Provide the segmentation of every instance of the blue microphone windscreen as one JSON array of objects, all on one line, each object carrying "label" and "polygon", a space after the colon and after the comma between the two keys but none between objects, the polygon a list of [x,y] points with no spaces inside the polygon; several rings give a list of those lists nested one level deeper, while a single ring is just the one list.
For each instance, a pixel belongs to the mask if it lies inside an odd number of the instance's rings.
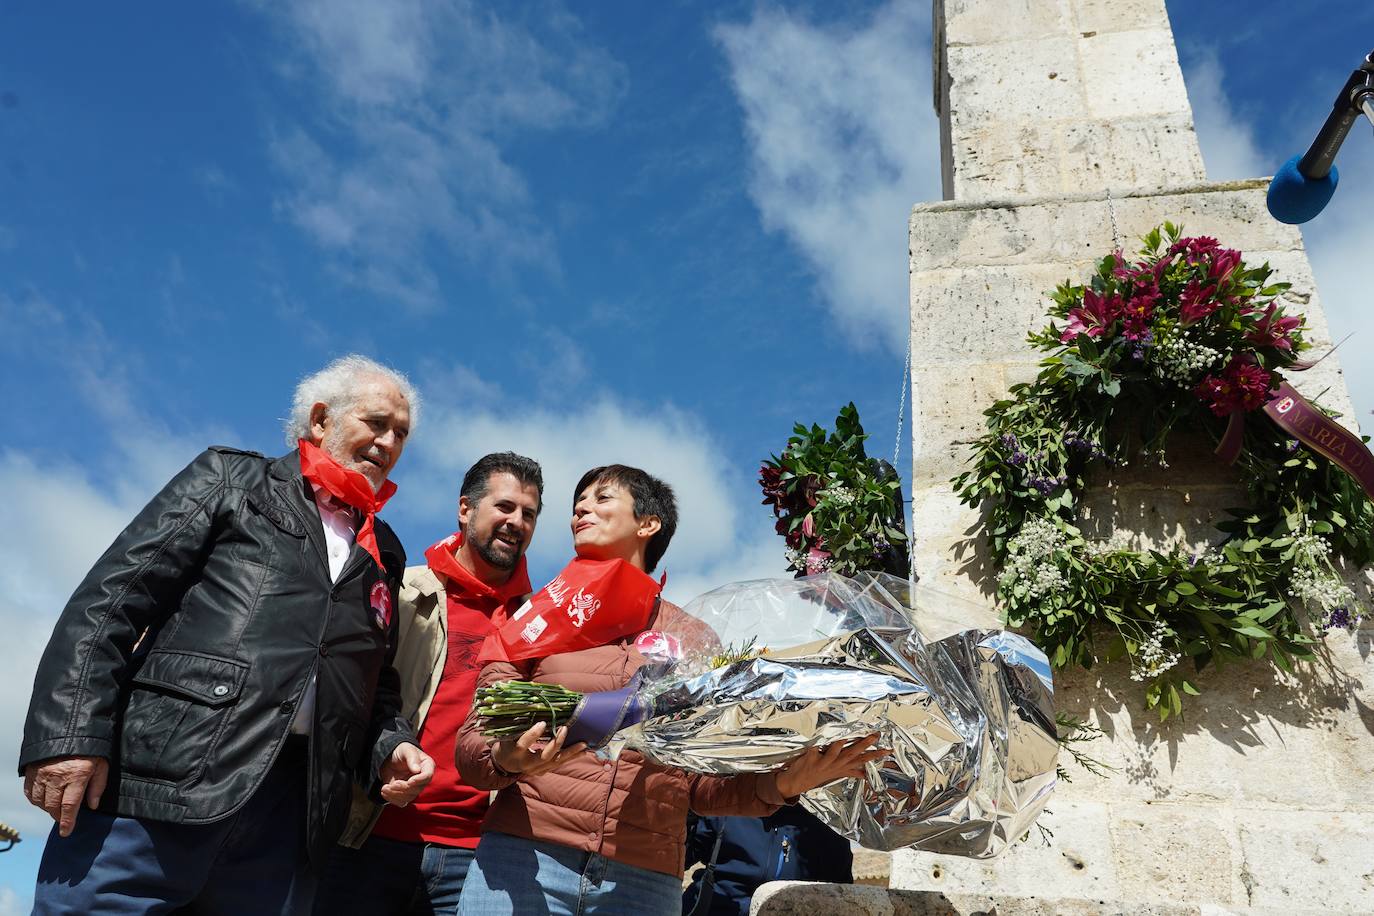
[{"label": "blue microphone windscreen", "polygon": [[1294,156],[1279,169],[1271,181],[1267,195],[1267,205],[1272,216],[1280,222],[1295,224],[1306,222],[1319,214],[1332,197],[1338,183],[1338,170],[1333,166],[1327,177],[1320,179],[1309,179],[1297,169],[1301,156]]}]

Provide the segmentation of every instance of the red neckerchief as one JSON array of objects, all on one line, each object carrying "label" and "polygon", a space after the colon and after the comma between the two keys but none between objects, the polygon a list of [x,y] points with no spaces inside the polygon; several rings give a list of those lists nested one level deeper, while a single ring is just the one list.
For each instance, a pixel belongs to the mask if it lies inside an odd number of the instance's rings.
[{"label": "red neckerchief", "polygon": [[303,477],[320,487],[339,500],[363,513],[364,517],[356,536],[356,541],[375,561],[379,569],[384,569],[376,540],[374,526],[375,516],[396,491],[396,485],[388,479],[379,492],[374,492],[370,483],[360,472],[344,468],[325,452],[307,440],[302,439],[298,442]]},{"label": "red neckerchief", "polygon": [[428,566],[432,571],[470,593],[480,597],[490,597],[497,600],[501,609],[511,600],[528,594],[531,590],[525,557],[521,556],[508,581],[499,587],[492,587],[483,582],[457,560],[455,554],[465,538],[460,530],[436,543],[426,550],[425,557]]}]

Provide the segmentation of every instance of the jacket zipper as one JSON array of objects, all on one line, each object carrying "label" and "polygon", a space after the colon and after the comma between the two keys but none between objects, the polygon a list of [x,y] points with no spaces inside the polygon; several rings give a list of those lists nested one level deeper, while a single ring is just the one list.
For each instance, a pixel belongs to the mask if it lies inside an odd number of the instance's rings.
[{"label": "jacket zipper", "polygon": [[790,843],[788,838],[784,836],[781,841],[781,845],[774,876],[775,880],[780,878],[785,864],[789,861],[791,848]]}]

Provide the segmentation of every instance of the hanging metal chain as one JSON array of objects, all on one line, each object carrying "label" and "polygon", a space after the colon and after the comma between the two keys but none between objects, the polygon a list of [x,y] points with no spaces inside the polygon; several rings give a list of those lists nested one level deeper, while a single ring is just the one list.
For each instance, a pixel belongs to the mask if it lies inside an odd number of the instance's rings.
[{"label": "hanging metal chain", "polygon": [[912,340],[909,334],[902,384],[900,392],[896,439],[894,447],[893,468],[897,469],[901,449],[908,387],[911,387],[912,416],[912,498],[906,501],[910,508],[903,507],[904,520],[907,527],[908,577],[909,585],[913,587],[918,579],[915,562],[915,507],[914,500],[915,478],[915,465],[920,453],[919,428],[919,417],[917,403],[917,394],[912,376]]},{"label": "hanging metal chain", "polygon": [[907,392],[911,379],[912,348],[910,335],[908,333],[908,344],[904,371],[900,394],[894,454],[892,464],[894,469],[898,467],[904,423],[904,412]]},{"label": "hanging metal chain", "polygon": [[1106,197],[1113,239],[1113,251],[1119,251],[1122,247],[1122,241],[1118,225],[1115,201],[1111,193],[1110,188],[1106,188]]}]

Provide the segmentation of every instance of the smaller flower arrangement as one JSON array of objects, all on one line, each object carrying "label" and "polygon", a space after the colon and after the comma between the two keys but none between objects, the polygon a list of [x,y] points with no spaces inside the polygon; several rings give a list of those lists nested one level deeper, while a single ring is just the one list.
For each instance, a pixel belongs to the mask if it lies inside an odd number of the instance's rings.
[{"label": "smaller flower arrangement", "polygon": [[861,570],[880,570],[905,577],[907,573],[907,547],[900,479],[890,465],[866,455],[863,444],[867,437],[852,401],[838,413],[833,434],[814,424],[809,428],[799,423],[780,456],[771,456],[759,469],[764,504],[773,506],[777,533],[785,538],[788,568],[806,576],[832,569],[845,576]]},{"label": "smaller flower arrangement", "polygon": [[[998,569],[998,595],[1009,625],[1028,627],[1056,667],[1126,656],[1134,679],[1146,683],[1146,703],[1165,717],[1182,711],[1182,695],[1199,693],[1195,671],[1232,660],[1267,658],[1282,670],[1311,657],[1314,640],[1335,629],[1354,629],[1365,610],[1341,575],[1374,562],[1374,505],[1355,478],[1262,416],[1237,426],[1236,421],[1269,405],[1286,369],[1302,369],[1298,354],[1308,347],[1302,317],[1287,315],[1280,301],[1289,284],[1272,282],[1270,266],[1247,267],[1240,253],[1206,237],[1183,237],[1179,228],[1167,223],[1147,234],[1135,259],[1118,252],[1103,258],[1086,284],[1062,283],[1052,295],[1051,322],[1029,341],[1048,353],[1034,382],[1016,385],[987,411],[987,432],[973,443],[972,466],[952,482],[963,502],[986,509],[980,520]],[[1221,540],[1195,556],[1182,548],[1136,552],[1114,542],[1090,542],[1077,525],[1077,505],[1091,467],[1145,460],[1164,464],[1164,445],[1174,428],[1202,429],[1224,445],[1235,433],[1237,467],[1250,503],[1217,524]]]}]

